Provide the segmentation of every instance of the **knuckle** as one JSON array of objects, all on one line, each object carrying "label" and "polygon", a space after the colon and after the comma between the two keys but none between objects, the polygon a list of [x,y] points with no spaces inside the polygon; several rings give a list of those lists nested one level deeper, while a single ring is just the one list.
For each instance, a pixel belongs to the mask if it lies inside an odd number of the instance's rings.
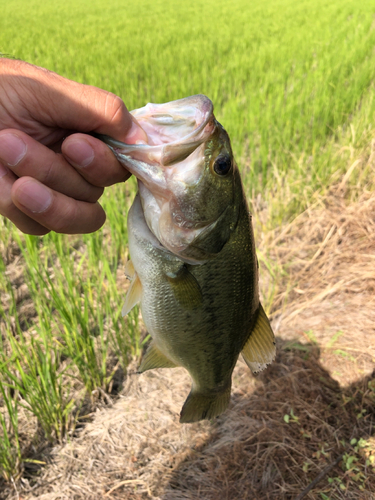
[{"label": "knuckle", "polygon": [[50,187],[53,186],[55,178],[56,171],[58,171],[59,164],[60,162],[60,158],[58,158],[58,154],[57,156],[56,154],[52,161],[49,162],[45,165],[43,167],[40,172],[38,180],[42,183]]},{"label": "knuckle", "polygon": [[49,226],[52,230],[58,233],[71,233],[73,229],[77,224],[77,209],[75,203],[70,203],[66,206],[64,211],[58,210],[53,210],[53,214],[50,214],[51,223]]},{"label": "knuckle", "polygon": [[82,233],[89,233],[97,230],[105,223],[105,214],[99,203],[93,203],[81,202],[73,200],[64,207],[64,210],[58,209],[57,205],[53,210],[53,213],[47,215],[50,223],[46,224],[49,228],[57,233],[73,234]]},{"label": "knuckle", "polygon": [[19,230],[25,234],[39,236],[41,236],[46,234],[51,231],[36,221],[32,219],[18,209],[13,203],[11,199],[6,200],[8,201],[3,201],[0,205],[0,214],[4,217],[4,221],[8,220],[16,226]]},{"label": "knuckle", "polygon": [[0,214],[5,217],[9,219],[13,222],[17,213],[19,210],[14,204],[11,198],[12,197],[2,197],[0,203]]},{"label": "knuckle", "polygon": [[88,193],[82,200],[90,203],[95,203],[102,195],[104,191],[104,188],[102,187],[96,187],[95,185],[95,188],[90,188],[89,192]]},{"label": "knuckle", "polygon": [[124,117],[127,111],[127,109],[124,103],[120,97],[113,94],[108,94],[107,101],[107,107],[108,117],[110,121],[114,126],[123,124]]}]

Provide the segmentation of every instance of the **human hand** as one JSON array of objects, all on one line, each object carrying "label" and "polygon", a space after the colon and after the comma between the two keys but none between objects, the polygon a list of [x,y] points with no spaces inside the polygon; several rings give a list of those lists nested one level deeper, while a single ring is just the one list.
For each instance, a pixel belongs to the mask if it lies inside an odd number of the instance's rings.
[{"label": "human hand", "polygon": [[105,213],[97,201],[101,195],[104,187],[126,180],[130,175],[118,162],[108,147],[99,140],[83,133],[94,132],[109,135],[128,144],[146,140],[146,135],[133,119],[120,98],[104,90],[70,81],[50,71],[20,61],[0,59],[0,214],[8,218],[22,231],[28,234],[42,235],[52,231],[71,234],[93,232],[101,227],[105,220]]}]

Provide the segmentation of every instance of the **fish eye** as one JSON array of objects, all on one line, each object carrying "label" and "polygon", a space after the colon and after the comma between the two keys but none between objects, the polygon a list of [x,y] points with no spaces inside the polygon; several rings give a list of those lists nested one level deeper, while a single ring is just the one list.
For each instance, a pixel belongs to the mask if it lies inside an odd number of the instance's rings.
[{"label": "fish eye", "polygon": [[217,174],[222,176],[227,174],[229,171],[232,165],[232,163],[231,159],[229,155],[224,155],[226,156],[219,156],[216,160],[214,164],[214,170]]}]

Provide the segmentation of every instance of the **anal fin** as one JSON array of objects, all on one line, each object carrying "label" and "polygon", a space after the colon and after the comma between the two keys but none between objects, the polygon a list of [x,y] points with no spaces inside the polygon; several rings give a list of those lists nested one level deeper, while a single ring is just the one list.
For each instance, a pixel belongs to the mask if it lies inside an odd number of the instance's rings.
[{"label": "anal fin", "polygon": [[170,360],[155,346],[154,342],[151,342],[143,358],[140,366],[137,373],[142,373],[148,370],[156,368],[172,368],[178,366]]},{"label": "anal fin", "polygon": [[122,309],[122,317],[126,316],[135,305],[141,300],[142,294],[142,285],[136,272],[134,271],[133,279],[132,280],[128,291],[126,295],[125,302]]},{"label": "anal fin", "polygon": [[258,318],[255,325],[242,351],[242,353],[244,360],[254,374],[255,374],[263,370],[274,360],[276,352],[275,341],[275,337],[268,318],[261,304],[259,306]]}]

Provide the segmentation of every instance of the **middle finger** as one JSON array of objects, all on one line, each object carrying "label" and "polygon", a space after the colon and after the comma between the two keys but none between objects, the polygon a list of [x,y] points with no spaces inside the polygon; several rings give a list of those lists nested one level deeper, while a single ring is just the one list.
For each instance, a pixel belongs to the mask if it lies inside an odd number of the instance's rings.
[{"label": "middle finger", "polygon": [[22,177],[27,176],[35,178],[45,185],[58,192],[75,199],[92,203],[98,200],[104,190],[100,187],[94,186],[84,179],[68,161],[60,154],[55,153],[47,147],[36,141],[26,134],[20,131],[12,129],[0,131],[0,158],[17,177]]}]

